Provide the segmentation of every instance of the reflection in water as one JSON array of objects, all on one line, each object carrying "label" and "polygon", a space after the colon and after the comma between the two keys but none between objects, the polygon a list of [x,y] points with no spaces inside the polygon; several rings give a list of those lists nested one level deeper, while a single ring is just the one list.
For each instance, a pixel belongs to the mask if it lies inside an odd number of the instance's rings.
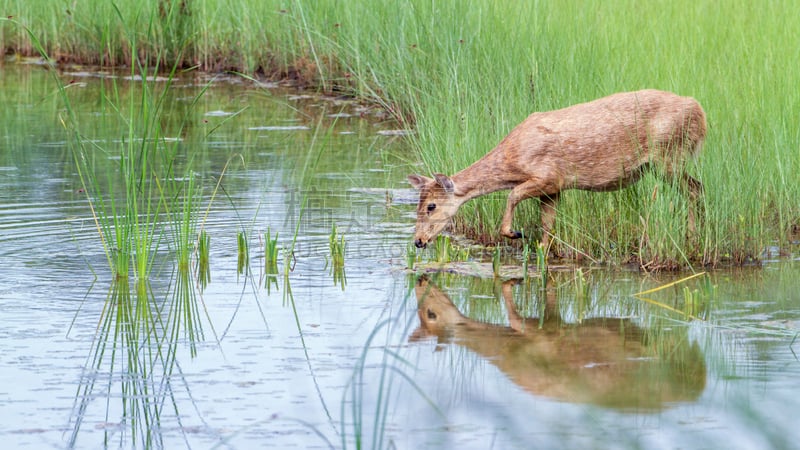
[{"label": "reflection in water", "polygon": [[472,319],[462,314],[447,295],[423,275],[417,281],[415,290],[418,302],[419,327],[411,336],[412,341],[434,336],[441,343],[453,342],[476,353],[496,366],[518,385],[531,393],[571,402],[586,403],[628,410],[659,410],[675,402],[695,401],[705,389],[706,369],[703,357],[697,344],[689,342],[687,336],[641,329],[628,319],[603,317],[584,319],[579,323],[565,323],[558,311],[554,290],[548,290],[543,312],[538,318],[525,318],[518,313],[513,296],[513,280],[501,285],[502,298],[508,314],[509,326],[491,324]]},{"label": "reflection in water", "polygon": [[157,299],[148,280],[129,281],[126,277],[116,279],[111,285],[95,338],[77,390],[71,421],[70,446],[76,446],[84,418],[94,402],[105,406],[104,444],[109,445],[116,435],[122,448],[130,443],[148,448],[163,447],[162,434],[162,420],[169,418],[178,421],[167,428],[182,430],[174,386],[188,386],[177,363],[178,342],[186,342],[192,356],[196,356],[196,343],[203,338],[200,314],[190,271],[186,268],[179,268],[164,300]]}]

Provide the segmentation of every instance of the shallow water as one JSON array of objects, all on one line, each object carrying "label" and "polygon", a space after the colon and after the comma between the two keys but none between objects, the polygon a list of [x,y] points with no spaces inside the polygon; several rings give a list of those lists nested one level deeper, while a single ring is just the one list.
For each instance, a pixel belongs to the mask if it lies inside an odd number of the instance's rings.
[{"label": "shallow water", "polygon": [[[164,124],[166,130],[188,113],[188,132],[176,138],[189,155],[196,151],[195,169],[203,189],[201,208],[206,208],[225,164],[224,191],[212,202],[205,228],[211,237],[211,283],[186,304],[176,301],[179,282],[165,246],[141,295],[130,285],[127,296],[115,293],[105,254],[59,120],[62,111],[51,75],[38,67],[5,66],[0,72],[1,125],[0,176],[0,353],[0,435],[10,448],[112,447],[339,448],[344,447],[467,448],[793,448],[800,437],[794,414],[800,409],[800,364],[794,339],[800,327],[800,265],[790,260],[769,262],[762,268],[717,271],[645,296],[658,304],[644,302],[632,295],[675,280],[675,275],[650,276],[621,270],[554,271],[544,292],[533,283],[502,283],[449,273],[419,279],[402,271],[413,225],[414,194],[404,186],[412,157],[393,125],[378,112],[343,100],[301,95],[272,86],[255,89],[235,80],[217,80],[194,107],[190,101],[207,79],[178,79]],[[126,133],[106,99],[116,82],[124,102],[132,81],[77,71],[63,74],[86,140],[97,144],[99,165],[113,174],[119,157],[113,152]],[[282,273],[268,291],[261,276],[264,258],[258,237],[270,228],[285,249],[299,230],[287,286]],[[346,239],[345,286],[335,283],[328,266],[328,238],[334,223]],[[251,276],[237,274],[236,234],[243,230],[250,237]],[[137,328],[130,317],[139,301],[152,305],[153,331]],[[663,306],[690,312],[703,320],[692,320]]]}]

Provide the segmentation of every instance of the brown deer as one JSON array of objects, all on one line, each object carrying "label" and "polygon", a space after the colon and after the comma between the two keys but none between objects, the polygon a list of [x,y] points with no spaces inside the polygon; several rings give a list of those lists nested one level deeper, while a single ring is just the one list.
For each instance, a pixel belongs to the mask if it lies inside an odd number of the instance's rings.
[{"label": "brown deer", "polygon": [[[658,173],[668,180],[673,178],[694,203],[702,193],[702,183],[685,173],[685,160],[699,152],[706,134],[705,112],[695,99],[657,90],[644,90],[617,94],[554,111],[533,113],[509,133],[494,149],[472,165],[450,177],[436,173],[433,179],[419,175],[408,176],[411,185],[420,191],[415,234],[415,247],[423,248],[444,229],[461,205],[469,200],[495,191],[511,189],[499,233],[508,238],[521,238],[522,232],[511,230],[514,210],[520,201],[534,197],[541,200],[542,244],[547,248],[556,213],[556,205],[562,190],[579,189],[594,191],[610,191],[620,189],[637,182],[646,170],[659,167]],[[688,231],[694,233],[694,212],[689,208]]]},{"label": "brown deer", "polygon": [[513,280],[503,283],[501,292],[508,318],[508,326],[481,322],[463,315],[447,295],[423,275],[418,280],[415,288],[420,326],[410,337],[411,342],[433,338],[441,345],[455,344],[468,349],[495,366],[521,388],[533,394],[570,402],[585,403],[628,410],[661,410],[674,403],[695,401],[702,393],[707,382],[705,361],[699,346],[677,331],[653,337],[628,319],[607,317],[584,318],[580,323],[569,323],[561,319],[554,290],[547,290],[544,310],[540,318],[525,318],[518,313],[513,297]]}]

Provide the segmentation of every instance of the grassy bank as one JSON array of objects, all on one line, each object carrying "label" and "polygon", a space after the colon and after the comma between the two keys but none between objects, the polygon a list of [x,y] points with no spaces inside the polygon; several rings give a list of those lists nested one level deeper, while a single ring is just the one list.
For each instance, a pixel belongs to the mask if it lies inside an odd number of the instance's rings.
[{"label": "grassy bank", "polygon": [[[649,177],[631,189],[606,195],[572,191],[563,196],[555,231],[558,251],[606,262],[642,261],[655,267],[756,259],[768,245],[787,247],[800,216],[800,127],[800,98],[794,74],[800,19],[794,2],[747,3],[680,0],[645,4],[628,0],[590,3],[577,1],[508,3],[489,0],[466,2],[453,0],[377,2],[366,0],[261,1],[179,0],[150,2],[92,0],[70,4],[41,0],[3,0],[0,13],[29,26],[41,38],[49,53],[59,60],[109,65],[128,64],[134,47],[141,61],[205,70],[233,70],[287,78],[328,91],[344,90],[382,102],[415,125],[414,146],[419,150],[420,171],[453,173],[476,161],[531,111],[557,108],[621,91],[652,87],[696,97],[708,112],[709,132],[704,151],[690,170],[707,186],[698,237],[686,240],[686,203],[674,190]],[[504,198],[503,194],[465,204],[457,224],[459,231],[487,240],[496,240]],[[7,52],[35,54],[28,36],[19,27],[2,24],[0,43]],[[536,237],[539,210],[532,200],[518,211],[516,225]]]}]

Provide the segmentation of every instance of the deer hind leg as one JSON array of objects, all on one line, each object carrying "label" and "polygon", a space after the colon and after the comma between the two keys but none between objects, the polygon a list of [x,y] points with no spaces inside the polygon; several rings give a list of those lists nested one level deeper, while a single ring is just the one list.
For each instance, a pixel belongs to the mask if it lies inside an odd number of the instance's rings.
[{"label": "deer hind leg", "polygon": [[515,186],[509,195],[500,230],[501,235],[513,239],[517,239],[522,237],[522,233],[512,229],[514,210],[521,201],[529,198],[543,196],[542,187],[541,183],[536,180],[530,180]]},{"label": "deer hind leg", "polygon": [[700,209],[702,205],[701,201],[704,191],[702,183],[684,172],[682,175],[681,179],[683,190],[687,192],[690,202],[688,214],[688,232],[694,236],[696,233],[696,226],[695,215],[696,211]]},{"label": "deer hind leg", "polygon": [[665,174],[667,179],[676,182],[684,195],[686,195],[689,201],[688,209],[687,228],[689,235],[696,235],[696,220],[695,216],[696,210],[700,209],[704,190],[703,185],[700,181],[694,178],[681,169],[679,178],[673,170],[667,170]]}]

